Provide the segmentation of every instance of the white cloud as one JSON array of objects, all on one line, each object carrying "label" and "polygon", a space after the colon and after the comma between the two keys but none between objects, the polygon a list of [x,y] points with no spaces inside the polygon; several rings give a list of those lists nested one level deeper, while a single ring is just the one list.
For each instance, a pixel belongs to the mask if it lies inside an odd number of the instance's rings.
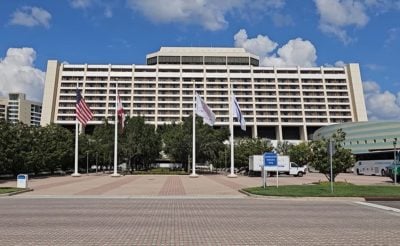
[{"label": "white cloud", "polygon": [[394,10],[399,10],[400,8],[400,0],[365,0],[365,5],[376,9],[376,11],[385,12],[393,9]]},{"label": "white cloud", "polygon": [[364,93],[368,94],[371,93],[378,93],[380,92],[380,88],[379,84],[375,83],[377,82],[369,81],[365,81],[367,82],[363,82],[363,87]]},{"label": "white cloud", "polygon": [[337,67],[343,67],[347,64],[343,61],[341,60],[339,60],[335,62],[334,66]]},{"label": "white cloud", "polygon": [[100,11],[92,11],[95,13],[99,12],[99,13],[103,12],[104,17],[108,18],[112,18],[114,15],[113,11],[113,7],[114,7],[119,4],[119,1],[115,0],[111,1],[99,0],[69,0],[70,4],[73,8],[85,10],[89,9],[98,8],[102,10]]},{"label": "white cloud", "polygon": [[70,2],[72,6],[72,7],[77,8],[86,8],[90,6],[93,2],[92,0],[71,0]]},{"label": "white cloud", "polygon": [[398,28],[393,28],[389,29],[387,33],[388,33],[388,36],[385,41],[385,47],[387,47],[391,45],[393,43],[399,38],[400,34],[400,28],[396,27]]},{"label": "white cloud", "polygon": [[235,45],[235,47],[240,47],[244,48],[249,52],[259,56],[260,57],[264,57],[269,53],[273,51],[273,50],[279,45],[268,38],[270,37],[266,36],[258,35],[256,38],[248,39],[248,36],[246,30],[242,29],[239,32],[234,35]]},{"label": "white cloud", "polygon": [[241,16],[253,16],[248,12],[257,12],[258,14],[262,14],[266,13],[268,9],[274,9],[281,8],[284,4],[286,0],[222,0],[218,1],[212,0],[169,0],[167,4],[164,0],[149,0],[145,1],[139,0],[127,0],[130,7],[134,10],[138,11],[155,23],[172,23],[177,22],[185,24],[198,24],[204,27],[205,29],[213,31],[225,28],[229,24],[225,17],[228,13],[239,12]]},{"label": "white cloud", "polygon": [[278,46],[276,42],[270,40],[268,36],[259,35],[255,38],[251,38],[249,39],[245,30],[241,29],[234,37],[235,43],[235,47],[240,47],[244,48],[249,52],[259,56],[261,65],[268,66],[315,66],[316,58],[317,60],[316,50],[314,46],[310,41],[299,38],[293,39],[273,53]]},{"label": "white cloud", "polygon": [[357,39],[349,36],[347,28],[351,27],[362,28],[367,24],[370,18],[367,13],[377,15],[389,11],[395,11],[400,10],[400,0],[314,0],[317,8],[317,11],[320,16],[319,29],[327,34],[331,34],[339,38],[343,43],[347,44]]},{"label": "white cloud", "polygon": [[280,27],[288,26],[292,26],[294,25],[294,21],[292,19],[290,15],[286,15],[277,13],[272,15],[272,20],[275,26]]},{"label": "white cloud", "polygon": [[347,43],[351,42],[353,40],[348,34],[345,28],[349,26],[361,27],[365,26],[369,22],[369,18],[366,12],[366,7],[363,2],[356,0],[314,0],[319,14],[320,18],[319,28],[324,32],[338,37],[342,42]]},{"label": "white cloud", "polygon": [[45,75],[43,71],[34,67],[33,63],[36,58],[36,53],[33,48],[9,48],[5,57],[0,59],[0,90],[3,94],[7,94],[10,92],[19,92],[27,94],[27,98],[34,100],[41,101],[43,96],[43,90]]},{"label": "white cloud", "polygon": [[104,11],[104,16],[108,18],[112,18],[113,17],[113,13],[111,8],[110,7],[106,7]]},{"label": "white cloud", "polygon": [[385,67],[381,65],[377,64],[365,64],[364,66],[368,69],[372,71],[380,71],[385,69]]},{"label": "white cloud", "polygon": [[394,94],[388,91],[381,91],[379,84],[373,81],[367,81],[362,83],[363,85],[367,112],[369,120],[400,120],[400,93]]},{"label": "white cloud", "polygon": [[51,18],[51,14],[47,11],[41,8],[25,6],[20,9],[17,9],[12,15],[12,17],[10,21],[10,24],[15,25],[19,25],[31,27],[35,26],[39,26],[41,25],[47,28],[49,28],[50,24],[49,23]]},{"label": "white cloud", "polygon": [[315,48],[311,42],[307,40],[302,40],[301,38],[297,38],[291,40],[277,51],[278,56],[273,59],[272,61],[267,58],[262,62],[267,65],[269,64],[273,66],[275,61],[278,61],[279,65],[284,66],[301,66],[306,67],[315,66],[315,62],[317,58],[316,52]]}]

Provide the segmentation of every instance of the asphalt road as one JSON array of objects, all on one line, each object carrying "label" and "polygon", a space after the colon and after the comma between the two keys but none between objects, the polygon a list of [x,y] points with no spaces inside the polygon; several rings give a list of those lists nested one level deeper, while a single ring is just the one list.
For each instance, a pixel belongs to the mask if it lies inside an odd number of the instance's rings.
[{"label": "asphalt road", "polygon": [[175,198],[137,198],[131,199],[81,198],[34,198],[9,197],[0,199],[0,233],[1,245],[399,245],[400,213],[383,210],[358,204],[352,201],[289,199],[227,198],[223,199]]}]

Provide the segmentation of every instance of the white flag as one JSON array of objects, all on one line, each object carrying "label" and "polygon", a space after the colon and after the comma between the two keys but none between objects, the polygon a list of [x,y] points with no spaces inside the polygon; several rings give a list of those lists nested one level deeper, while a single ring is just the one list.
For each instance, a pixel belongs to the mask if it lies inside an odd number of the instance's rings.
[{"label": "white flag", "polygon": [[246,126],[244,117],[241,111],[238,103],[233,93],[232,96],[232,107],[233,117],[236,117],[238,122],[240,123],[241,127],[241,128],[244,132],[246,130]]},{"label": "white flag", "polygon": [[208,106],[196,92],[196,114],[203,118],[203,123],[205,123],[211,126],[213,126],[215,122],[216,118],[214,113],[212,111]]}]

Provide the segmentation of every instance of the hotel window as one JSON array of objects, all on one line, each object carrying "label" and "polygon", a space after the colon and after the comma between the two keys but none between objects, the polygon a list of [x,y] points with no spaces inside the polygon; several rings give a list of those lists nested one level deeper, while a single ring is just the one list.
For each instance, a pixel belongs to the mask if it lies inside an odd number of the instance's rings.
[{"label": "hotel window", "polygon": [[203,73],[203,69],[182,69],[182,72],[185,73]]},{"label": "hotel window", "polygon": [[150,57],[152,58],[148,58],[147,61],[147,65],[156,65],[157,63],[157,57]]},{"label": "hotel window", "polygon": [[277,73],[282,74],[286,74],[284,73],[291,74],[296,74],[297,72],[297,70],[277,70]]},{"label": "hotel window", "polygon": [[205,57],[204,58],[204,63],[207,65],[226,65],[226,57],[216,56],[207,56]]},{"label": "hotel window", "polygon": [[228,57],[228,65],[249,65],[249,57]]},{"label": "hotel window", "polygon": [[64,71],[84,71],[84,68],[68,68],[64,67],[63,70]]},{"label": "hotel window", "polygon": [[344,74],[344,70],[326,70],[325,69],[324,74]]},{"label": "hotel window", "polygon": [[87,71],[96,72],[108,72],[108,68],[88,68]]},{"label": "hotel window", "polygon": [[159,64],[180,64],[180,56],[159,56]]},{"label": "hotel window", "polygon": [[9,99],[12,100],[18,100],[19,99],[19,95],[17,94],[9,94]]},{"label": "hotel window", "polygon": [[250,58],[250,65],[257,66],[258,68],[259,64],[259,60],[254,58]]},{"label": "hotel window", "polygon": [[132,69],[130,68],[111,68],[111,71],[114,72],[132,72]]},{"label": "hotel window", "polygon": [[182,64],[203,64],[203,57],[201,56],[182,56]]}]

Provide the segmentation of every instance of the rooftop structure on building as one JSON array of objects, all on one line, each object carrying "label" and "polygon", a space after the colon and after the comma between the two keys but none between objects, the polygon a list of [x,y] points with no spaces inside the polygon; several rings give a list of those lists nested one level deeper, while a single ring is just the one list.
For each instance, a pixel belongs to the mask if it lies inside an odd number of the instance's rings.
[{"label": "rooftop structure on building", "polygon": [[173,122],[179,122],[192,113],[193,101],[193,88],[200,94],[216,115],[215,127],[229,126],[228,94],[230,89],[235,94],[245,117],[247,128],[246,132],[241,132],[238,123],[235,127],[235,136],[244,135],[267,138],[278,141],[286,140],[297,141],[310,139],[312,134],[321,127],[337,123],[367,121],[359,64],[350,64],[340,67],[260,67],[258,57],[247,52],[242,48],[222,48],[162,47],[160,51],[147,55],[147,65],[127,65],[63,64],[55,60],[48,60],[43,103],[43,112],[41,124],[45,125],[52,122],[68,127],[73,127],[75,120],[76,87],[78,86],[94,114],[93,120],[89,122],[88,127],[102,123],[106,117],[110,122],[114,122],[115,96],[117,87],[127,114],[133,116],[140,115],[144,117],[147,123],[159,126]]}]

